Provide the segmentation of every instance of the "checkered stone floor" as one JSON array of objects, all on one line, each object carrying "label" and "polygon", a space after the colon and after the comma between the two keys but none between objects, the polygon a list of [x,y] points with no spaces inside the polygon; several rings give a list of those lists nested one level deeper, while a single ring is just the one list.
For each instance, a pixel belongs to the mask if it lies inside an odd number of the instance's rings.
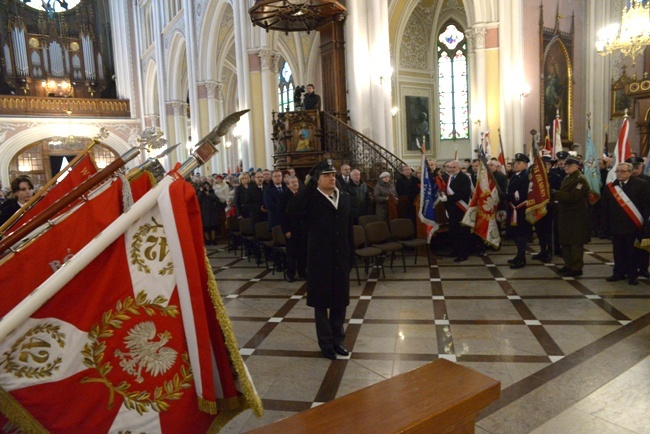
[{"label": "checkered stone floor", "polygon": [[[612,248],[607,240],[598,240],[586,246],[584,277],[566,278],[557,273],[563,262],[558,256],[546,264],[529,259],[526,268],[511,270],[506,261],[514,256],[514,245],[507,243],[497,252],[456,264],[451,258],[432,257],[431,266],[420,256],[415,266],[413,256],[407,256],[407,272],[403,272],[400,260],[380,278],[377,268],[358,286],[354,269],[351,274],[351,302],[348,308],[345,345],[351,352],[350,356],[331,361],[321,356],[316,340],[312,309],[306,306],[306,281],[285,282],[281,273],[275,273],[218,246],[208,248],[208,255],[240,348],[265,407],[265,415],[259,420],[247,412],[229,424],[223,432],[239,433],[264,425],[415,368],[439,358],[446,358],[502,381],[502,398],[480,414],[476,432],[528,432],[561,410],[557,403],[577,401],[590,391],[589,386],[563,391],[562,399],[545,395],[550,407],[546,413],[537,408],[534,415],[510,412],[504,423],[504,413],[530,399],[550,382],[575,373],[575,368],[650,327],[650,283],[644,278],[639,286],[629,286],[625,281],[612,283],[604,281],[612,272]],[[574,380],[595,387],[617,373],[613,371]],[[622,358],[632,363],[650,354],[650,345]],[[617,359],[621,369],[628,365]]]}]

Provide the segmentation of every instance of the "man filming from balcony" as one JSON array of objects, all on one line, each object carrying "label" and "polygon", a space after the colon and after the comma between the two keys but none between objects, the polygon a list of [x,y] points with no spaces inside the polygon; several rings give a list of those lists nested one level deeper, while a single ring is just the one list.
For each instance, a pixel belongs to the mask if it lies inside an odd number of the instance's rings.
[{"label": "man filming from balcony", "polygon": [[307,92],[303,98],[303,106],[305,110],[321,110],[321,99],[319,95],[315,94],[314,89],[314,85],[309,83],[306,87]]}]

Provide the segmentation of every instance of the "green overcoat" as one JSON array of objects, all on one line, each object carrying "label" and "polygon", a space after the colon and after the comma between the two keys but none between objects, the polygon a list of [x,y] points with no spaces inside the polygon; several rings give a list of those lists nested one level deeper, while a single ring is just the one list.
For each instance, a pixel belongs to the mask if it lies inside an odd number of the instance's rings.
[{"label": "green overcoat", "polygon": [[581,172],[578,170],[564,178],[561,184],[560,190],[556,190],[553,195],[554,200],[558,202],[559,213],[558,224],[560,244],[574,245],[575,244],[582,245],[590,242],[590,228],[588,199],[589,191],[589,184],[587,180]]}]

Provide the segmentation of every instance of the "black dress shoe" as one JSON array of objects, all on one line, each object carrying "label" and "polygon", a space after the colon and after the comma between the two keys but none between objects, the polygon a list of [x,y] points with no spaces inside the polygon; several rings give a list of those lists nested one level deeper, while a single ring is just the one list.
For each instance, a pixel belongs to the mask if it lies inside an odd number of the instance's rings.
[{"label": "black dress shoe", "polygon": [[570,270],[564,275],[567,277],[573,277],[582,276],[583,274],[582,270]]},{"label": "black dress shoe", "polygon": [[567,273],[571,271],[567,266],[564,266],[558,269],[559,274],[560,273]]},{"label": "black dress shoe", "polygon": [[545,256],[542,252],[534,254],[531,257],[531,259],[536,260],[542,260]]},{"label": "black dress shoe", "polygon": [[289,283],[290,281],[290,283],[295,281],[295,280],[294,276],[287,276],[286,279]]},{"label": "black dress shoe", "polygon": [[337,358],[334,349],[322,349],[322,353],[325,358],[332,360],[336,360]]},{"label": "black dress shoe", "polygon": [[342,345],[334,345],[333,349],[335,353],[340,355],[343,356],[347,356],[350,354],[348,350]]},{"label": "black dress shoe", "polygon": [[512,258],[514,259],[510,259],[506,262],[509,264],[516,264],[514,263],[518,262],[517,258]]},{"label": "black dress shoe", "polygon": [[456,258],[455,257],[454,262],[462,262],[467,260],[469,258],[460,256]]},{"label": "black dress shoe", "polygon": [[526,262],[524,261],[519,261],[512,263],[510,266],[511,269],[517,269],[522,268],[526,266]]},{"label": "black dress shoe", "polygon": [[617,275],[613,275],[607,278],[606,277],[606,281],[610,282],[614,282],[623,280],[626,278],[623,276]]},{"label": "black dress shoe", "polygon": [[639,284],[638,278],[636,277],[632,277],[628,279],[628,284],[631,285],[635,286]]}]

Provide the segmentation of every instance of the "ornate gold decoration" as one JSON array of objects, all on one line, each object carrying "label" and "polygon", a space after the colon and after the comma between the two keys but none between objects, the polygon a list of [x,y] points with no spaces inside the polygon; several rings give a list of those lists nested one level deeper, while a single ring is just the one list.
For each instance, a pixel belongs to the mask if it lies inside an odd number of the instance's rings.
[{"label": "ornate gold decoration", "polygon": [[30,37],[28,42],[31,47],[34,48],[39,48],[40,44],[38,39],[34,37]]},{"label": "ornate gold decoration", "polygon": [[148,391],[131,390],[131,384],[123,380],[114,386],[106,376],[114,369],[110,361],[105,361],[106,339],[113,337],[115,329],[121,329],[124,322],[130,320],[133,315],[145,314],[152,317],[158,314],[175,318],[179,313],[177,306],[171,305],[163,306],[168,300],[162,296],[156,296],[152,301],[148,300],[145,291],[140,291],[135,298],[128,296],[123,301],[118,300],[114,310],[108,310],[103,314],[101,322],[92,326],[88,335],[91,342],[84,346],[82,352],[84,365],[95,369],[101,377],[97,378],[85,377],[80,383],[98,382],[105,384],[109,390],[109,408],[113,407],[115,392],[123,397],[125,407],[143,414],[151,409],[156,412],[161,412],[169,409],[171,401],[180,399],[183,393],[183,389],[189,388],[193,380],[188,354],[184,353],[181,357],[182,363],[179,370],[170,381],[165,381],[162,386],[157,386],[152,394]]},{"label": "ornate gold decoration", "polygon": [[[152,273],[150,267],[146,264],[146,260],[158,260],[162,262],[167,255],[168,251],[166,240],[164,236],[164,227],[151,217],[153,224],[145,224],[139,227],[138,231],[134,235],[130,250],[131,264],[136,265],[139,271],[148,274]],[[173,274],[173,262],[169,261],[164,268],[157,273],[163,275]],[[158,234],[158,230],[163,231],[163,236],[158,237],[153,234]],[[160,250],[155,252],[154,248],[160,243]],[[144,248],[144,253],[142,252],[145,241],[149,246]]]},{"label": "ornate gold decoration", "polygon": [[73,41],[70,45],[70,50],[74,52],[79,51],[80,47],[78,43]]},{"label": "ornate gold decoration", "polygon": [[596,43],[597,52],[603,56],[608,55],[617,51],[621,51],[623,55],[628,56],[632,59],[633,67],[636,63],[636,58],[650,43],[650,4],[644,0],[628,0],[624,5],[622,12],[621,24],[616,23],[608,25],[598,31],[598,39]]},{"label": "ornate gold decoration", "polygon": [[5,371],[19,378],[23,377],[33,379],[51,377],[53,372],[58,370],[62,360],[60,356],[49,362],[50,354],[47,348],[51,348],[53,340],[61,348],[65,348],[65,334],[60,332],[60,326],[49,323],[43,323],[31,328],[13,344],[9,351],[4,353],[5,359],[0,362],[0,366],[4,365]]}]

